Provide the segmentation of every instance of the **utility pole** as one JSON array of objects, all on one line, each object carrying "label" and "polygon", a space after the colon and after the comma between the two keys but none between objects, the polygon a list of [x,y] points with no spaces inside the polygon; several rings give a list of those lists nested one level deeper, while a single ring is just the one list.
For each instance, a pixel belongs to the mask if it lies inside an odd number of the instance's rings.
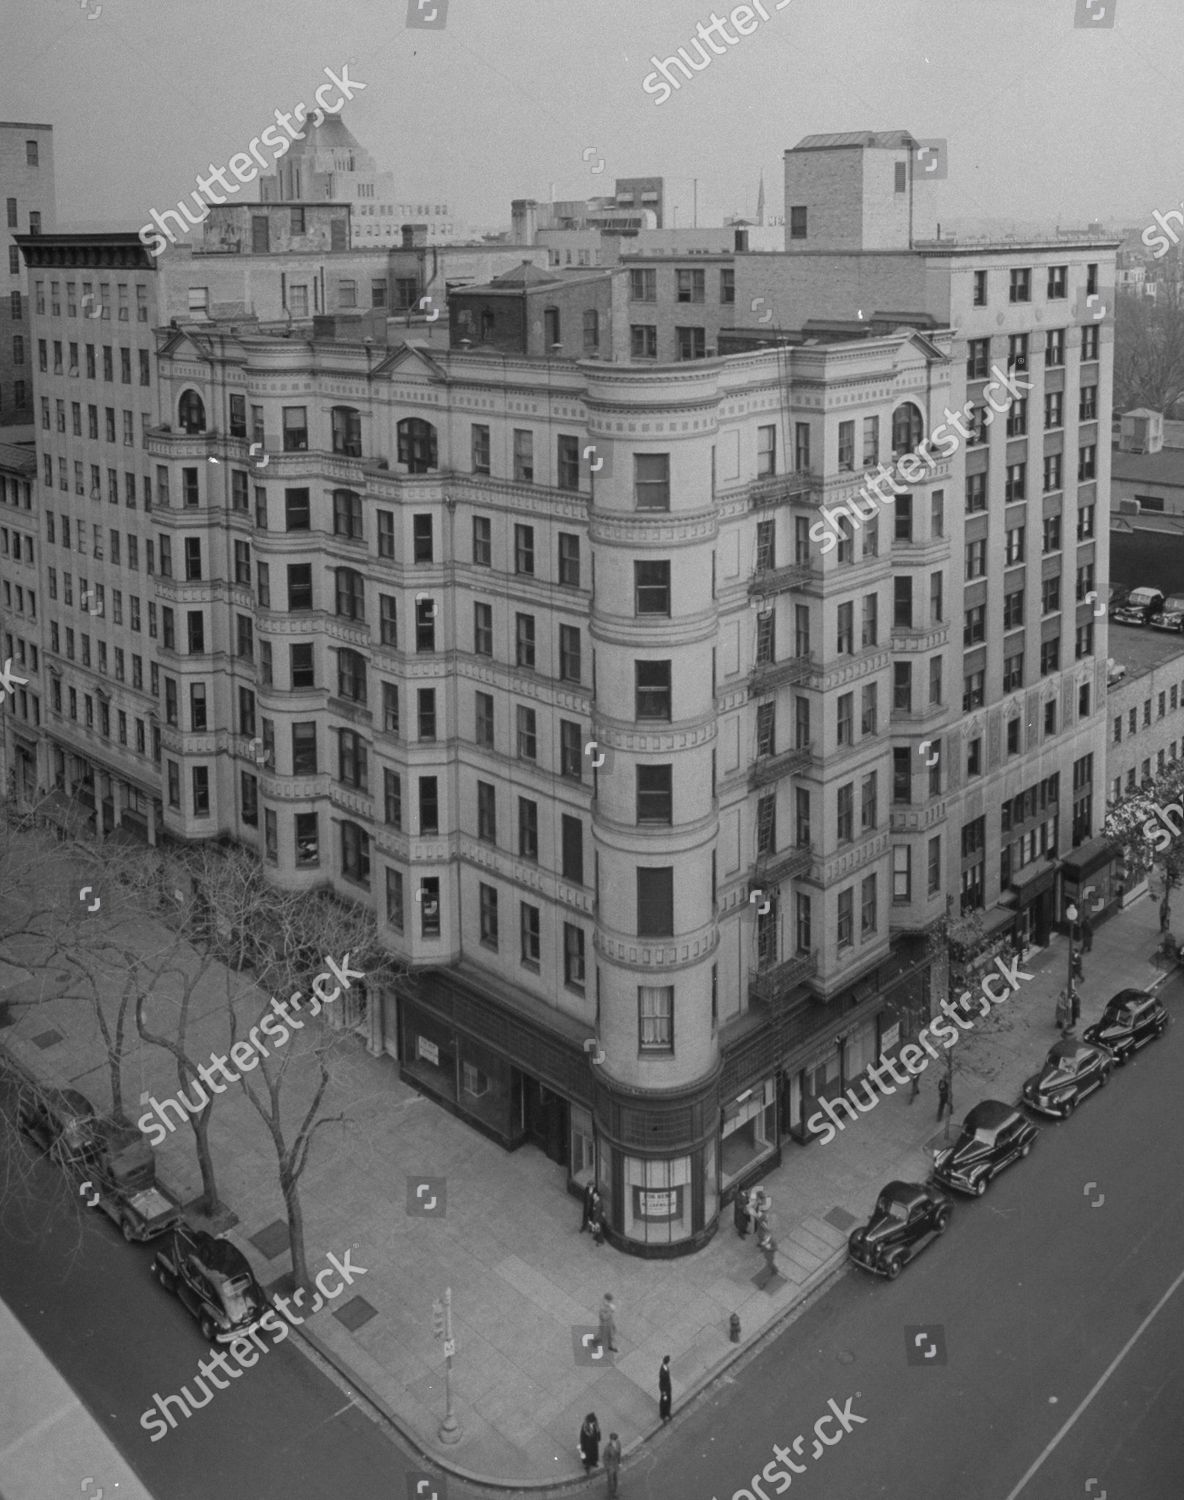
[{"label": "utility pole", "polygon": [[1078,916],[1078,910],[1075,904],[1071,902],[1066,905],[1065,914],[1068,926],[1069,943],[1068,948],[1068,973],[1066,991],[1068,1010],[1068,1024],[1066,1034],[1071,1033],[1074,1029],[1079,1011],[1079,1003],[1075,986],[1076,973],[1074,943]]},{"label": "utility pole", "polygon": [[458,1442],[463,1434],[452,1408],[451,1373],[455,1344],[452,1332],[451,1315],[451,1290],[449,1286],[445,1292],[442,1303],[438,1298],[433,1305],[434,1334],[436,1338],[443,1340],[443,1347],[446,1360],[446,1413],[437,1434],[441,1441],[450,1444]]}]

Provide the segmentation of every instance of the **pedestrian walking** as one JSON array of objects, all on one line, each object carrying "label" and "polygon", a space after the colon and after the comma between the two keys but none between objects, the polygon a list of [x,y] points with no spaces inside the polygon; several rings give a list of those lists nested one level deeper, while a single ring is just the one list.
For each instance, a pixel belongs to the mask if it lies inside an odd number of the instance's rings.
[{"label": "pedestrian walking", "polygon": [[607,1493],[611,1498],[618,1495],[618,1474],[621,1458],[621,1447],[617,1432],[612,1432],[605,1447],[603,1461],[607,1477]]},{"label": "pedestrian walking", "polygon": [[589,1182],[584,1188],[583,1199],[583,1210],[580,1230],[581,1234],[590,1228],[592,1217],[592,1211],[598,1195],[594,1180]]},{"label": "pedestrian walking", "polygon": [[749,1231],[749,1219],[750,1215],[749,1202],[749,1195],[746,1189],[738,1189],[734,1199],[734,1224],[739,1238],[745,1238]]},{"label": "pedestrian walking", "polygon": [[590,1412],[585,1418],[580,1430],[579,1439],[579,1449],[586,1473],[590,1473],[593,1468],[599,1466],[599,1448],[601,1437],[601,1431],[595,1413]]},{"label": "pedestrian walking", "polygon": [[761,1233],[757,1240],[757,1247],[765,1255],[767,1270],[772,1274],[777,1274],[775,1259],[777,1251],[777,1243],[773,1238],[766,1221]]},{"label": "pedestrian walking", "polygon": [[602,1347],[607,1346],[612,1352],[619,1352],[614,1340],[615,1336],[615,1315],[616,1311],[614,1299],[612,1293],[606,1293],[599,1310],[599,1342]]},{"label": "pedestrian walking", "polygon": [[1088,912],[1083,915],[1081,924],[1082,942],[1084,951],[1088,953],[1092,950],[1093,934],[1093,925]]},{"label": "pedestrian walking", "polygon": [[918,1096],[920,1087],[920,1072],[912,1074],[912,1078],[909,1099],[910,1106],[915,1101]]},{"label": "pedestrian walking", "polygon": [[672,1393],[672,1385],[670,1369],[670,1357],[667,1353],[663,1358],[658,1375],[659,1395],[659,1414],[662,1421],[669,1421],[671,1417]]},{"label": "pedestrian walking", "polygon": [[937,1119],[940,1123],[945,1112],[952,1113],[951,1092],[948,1079],[944,1076],[939,1079],[938,1088],[939,1103],[938,1104]]},{"label": "pedestrian walking", "polygon": [[1058,995],[1056,1006],[1056,1024],[1064,1037],[1070,1025],[1071,1019],[1071,1007],[1067,991],[1062,988]]}]

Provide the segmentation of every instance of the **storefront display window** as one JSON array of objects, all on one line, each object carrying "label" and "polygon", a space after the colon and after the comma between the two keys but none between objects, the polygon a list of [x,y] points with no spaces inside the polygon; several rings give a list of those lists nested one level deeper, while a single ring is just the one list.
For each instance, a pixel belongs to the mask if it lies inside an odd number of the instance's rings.
[{"label": "storefront display window", "polygon": [[457,1098],[457,1070],[456,1045],[449,1031],[413,1004],[407,1003],[404,1008],[402,1057],[405,1071],[426,1087],[431,1093],[455,1103]]},{"label": "storefront display window", "polygon": [[692,1158],[688,1156],[669,1160],[646,1160],[624,1157],[624,1234],[630,1239],[646,1243],[670,1243],[689,1237],[692,1232]]},{"label": "storefront display window", "polygon": [[775,1080],[769,1078],[724,1108],[722,1129],[721,1186],[726,1190],[734,1181],[776,1150],[776,1125]]}]

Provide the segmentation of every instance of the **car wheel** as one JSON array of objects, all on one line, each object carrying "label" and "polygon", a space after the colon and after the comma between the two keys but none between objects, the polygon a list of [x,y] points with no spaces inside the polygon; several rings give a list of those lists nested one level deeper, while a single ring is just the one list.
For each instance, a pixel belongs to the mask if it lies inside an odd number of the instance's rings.
[{"label": "car wheel", "polygon": [[1063,1117],[1067,1119],[1075,1110],[1079,1101],[1077,1095],[1073,1095],[1066,1100]]},{"label": "car wheel", "polygon": [[176,1287],[176,1279],[164,1266],[154,1262],[153,1269],[163,1289],[169,1292],[175,1291]]},{"label": "car wheel", "polygon": [[1023,1158],[1027,1157],[1032,1148],[1032,1141],[1029,1140],[1025,1142],[1020,1151],[1020,1157]]},{"label": "car wheel", "polygon": [[896,1279],[900,1274],[904,1264],[904,1260],[902,1254],[898,1252],[891,1257],[886,1264],[886,1274],[889,1279]]},{"label": "car wheel", "polygon": [[988,1183],[988,1177],[984,1175],[977,1182],[974,1187],[974,1195],[980,1197],[985,1193]]},{"label": "car wheel", "polygon": [[208,1343],[212,1344],[215,1342],[217,1329],[212,1319],[208,1315],[204,1314],[199,1318],[199,1326],[202,1336]]},{"label": "car wheel", "polygon": [[1103,1067],[1100,1072],[1099,1087],[1103,1088],[1108,1084],[1110,1072],[1110,1067]]},{"label": "car wheel", "polygon": [[125,1217],[120,1220],[120,1227],[124,1240],[129,1243],[133,1243],[135,1239],[135,1235],[133,1226],[130,1220]]},{"label": "car wheel", "polygon": [[948,1226],[951,1218],[951,1209],[947,1206],[940,1210],[935,1220],[934,1226],[936,1233],[940,1234],[944,1232]]}]

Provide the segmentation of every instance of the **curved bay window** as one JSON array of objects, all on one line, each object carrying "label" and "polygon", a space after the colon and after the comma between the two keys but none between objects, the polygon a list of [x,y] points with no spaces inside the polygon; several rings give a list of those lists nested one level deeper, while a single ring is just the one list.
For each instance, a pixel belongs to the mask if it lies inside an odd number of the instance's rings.
[{"label": "curved bay window", "polygon": [[178,420],[182,430],[189,434],[197,434],[206,431],[206,423],[204,403],[199,394],[190,388],[181,394],[178,409]]},{"label": "curved bay window", "polygon": [[366,658],[352,649],[343,648],[338,650],[338,696],[360,704],[365,704],[367,700],[366,667]]},{"label": "curved bay window", "polygon": [[334,534],[354,540],[364,540],[364,535],[361,496],[352,490],[344,489],[336,489],[332,491],[334,522]]},{"label": "curved bay window", "polygon": [[662,1158],[644,1158],[621,1152],[610,1177],[620,1180],[619,1227],[626,1240],[647,1247],[671,1246],[690,1243],[715,1217],[718,1210],[718,1189],[716,1179],[716,1142],[710,1141],[686,1155]]},{"label": "curved bay window", "polygon": [[918,407],[910,402],[904,402],[894,410],[892,418],[892,444],[894,456],[899,457],[916,449],[921,442],[923,431],[923,417]]},{"label": "curved bay window", "polygon": [[362,457],[360,414],[356,408],[341,406],[336,406],[331,409],[333,452],[353,457]]},{"label": "curved bay window", "polygon": [[433,425],[420,418],[404,418],[397,423],[397,459],[399,463],[406,465],[410,473],[425,473],[437,467],[437,433]]},{"label": "curved bay window", "polygon": [[365,620],[364,581],[362,574],[351,568],[337,568],[335,575],[336,615],[355,620]]}]

